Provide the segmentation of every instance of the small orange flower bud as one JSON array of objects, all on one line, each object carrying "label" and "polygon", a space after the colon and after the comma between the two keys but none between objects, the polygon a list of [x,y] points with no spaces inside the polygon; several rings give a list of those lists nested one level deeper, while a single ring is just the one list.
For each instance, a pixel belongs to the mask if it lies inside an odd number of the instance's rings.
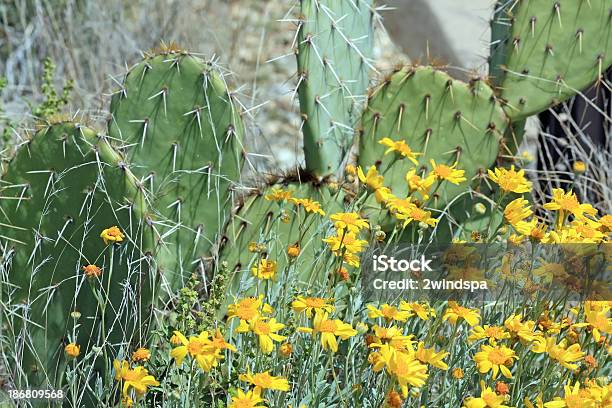
[{"label": "small orange flower bud", "polygon": [[289,357],[293,351],[292,344],[287,342],[282,344],[279,349],[280,353],[283,357]]},{"label": "small orange flower bud", "polygon": [[392,390],[388,393],[387,398],[387,400],[386,398],[387,403],[390,408],[401,408],[403,402],[400,396],[396,391]]},{"label": "small orange flower bud", "polygon": [[301,251],[300,247],[297,243],[288,247],[287,252],[288,256],[294,258],[298,257]]},{"label": "small orange flower bud", "polygon": [[338,276],[339,274],[340,279],[344,281],[348,281],[350,279],[350,275],[348,271],[345,267],[340,267],[337,271]]},{"label": "small orange flower bud", "polygon": [[69,343],[69,344],[65,346],[65,352],[69,357],[74,358],[78,357],[80,353],[80,346],[74,343]]},{"label": "small orange flower bud", "polygon": [[464,376],[464,371],[460,368],[456,368],[452,370],[452,376],[456,379],[462,379]]},{"label": "small orange flower bud", "polygon": [[504,382],[502,381],[498,381],[496,384],[495,389],[498,395],[506,395],[509,393],[509,389],[508,385]]},{"label": "small orange flower bud", "polygon": [[86,265],[88,266],[83,266],[82,269],[83,270],[85,275],[89,278],[100,277],[102,273],[101,269],[95,265]]},{"label": "small orange flower bud", "polygon": [[181,345],[182,343],[179,337],[175,334],[173,334],[170,339],[170,343],[173,345]]},{"label": "small orange flower bud", "polygon": [[132,360],[135,362],[142,361],[146,361],[150,358],[151,354],[149,350],[146,348],[141,347],[136,350],[132,355]]}]

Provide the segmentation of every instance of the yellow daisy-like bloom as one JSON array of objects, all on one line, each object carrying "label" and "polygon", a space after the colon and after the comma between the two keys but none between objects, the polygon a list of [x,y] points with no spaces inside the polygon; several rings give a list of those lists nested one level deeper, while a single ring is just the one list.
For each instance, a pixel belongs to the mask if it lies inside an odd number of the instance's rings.
[{"label": "yellow daisy-like bloom", "polygon": [[151,354],[149,349],[141,347],[134,351],[132,355],[132,360],[135,362],[142,361],[146,361],[150,359]]},{"label": "yellow daisy-like bloom", "polygon": [[107,245],[110,243],[119,243],[124,240],[125,236],[122,232],[117,226],[114,226],[103,230],[100,236],[103,240],[105,245]]},{"label": "yellow daisy-like bloom", "polygon": [[504,192],[525,193],[530,191],[533,184],[525,178],[525,172],[523,169],[516,171],[513,164],[510,169],[500,168],[495,168],[494,171],[488,170],[489,178],[499,186]]},{"label": "yellow daisy-like bloom", "polygon": [[528,201],[522,198],[517,198],[509,203],[504,210],[504,217],[508,223],[514,226],[518,224],[521,221],[525,220],[533,214]]},{"label": "yellow daisy-like bloom", "polygon": [[522,315],[518,315],[512,314],[505,320],[504,324],[505,328],[509,331],[512,336],[519,338],[522,342],[526,342],[526,343],[534,341],[538,338],[541,337],[541,333],[535,331],[536,325],[534,321],[530,320],[523,322],[522,319]]},{"label": "yellow daisy-like bloom", "polygon": [[561,340],[561,342],[557,344],[555,338],[551,337],[546,338],[540,337],[536,337],[533,347],[530,349],[535,353],[541,353],[546,352],[550,358],[557,361],[564,367],[573,371],[577,369],[578,365],[574,363],[584,358],[585,354],[581,349],[580,343],[571,344],[568,348],[566,339]]},{"label": "yellow daisy-like bloom", "polygon": [[481,392],[480,397],[468,397],[464,402],[462,408],[512,408],[504,404],[505,400],[504,395],[498,395],[491,387],[487,387],[483,381],[480,382]]},{"label": "yellow daisy-like bloom", "polygon": [[416,156],[422,155],[422,153],[413,152],[411,148],[407,144],[404,140],[394,141],[386,136],[377,143],[381,144],[389,148],[384,153],[386,156],[388,153],[395,152],[406,158],[416,165],[418,165],[418,160],[417,162]]},{"label": "yellow daisy-like bloom", "polygon": [[436,317],[435,309],[431,308],[429,304],[425,303],[401,301],[399,306],[400,310],[409,312],[411,316],[416,315],[420,319],[425,321],[432,317]]},{"label": "yellow daisy-like bloom", "polygon": [[392,194],[390,189],[386,187],[381,187],[373,191],[374,192],[376,201],[380,204],[385,204],[387,200],[391,197],[392,197]]},{"label": "yellow daisy-like bloom", "polygon": [[369,347],[372,348],[380,348],[384,345],[388,345],[396,350],[412,352],[414,351],[414,335],[403,335],[403,331],[396,326],[392,326],[388,328],[379,326],[373,326],[374,333],[375,337]]},{"label": "yellow daisy-like bloom", "polygon": [[80,346],[75,343],[70,343],[65,346],[64,350],[66,354],[67,355],[72,358],[77,358],[80,354]]},{"label": "yellow daisy-like bloom", "polygon": [[609,317],[609,307],[605,307],[601,308],[597,307],[592,307],[592,303],[588,302],[585,306],[585,323],[574,325],[575,326],[585,326],[591,328],[593,337],[596,342],[600,342],[602,335],[606,335],[612,332],[612,318]]},{"label": "yellow daisy-like bloom", "polygon": [[265,200],[272,201],[278,201],[276,202],[290,200],[292,197],[292,192],[290,191],[279,188],[273,188],[270,193],[264,196]]},{"label": "yellow daisy-like bloom", "polygon": [[294,258],[298,257],[301,251],[301,249],[299,245],[297,244],[296,244],[289,246],[287,249],[287,255],[292,258]]},{"label": "yellow daisy-like bloom", "polygon": [[599,219],[599,222],[602,227],[602,229],[607,231],[610,232],[612,231],[612,215],[606,214]]},{"label": "yellow daisy-like bloom", "polygon": [[557,397],[551,402],[544,403],[544,408],[595,408],[596,406],[595,402],[590,397],[588,393],[583,392],[580,388],[580,383],[576,382],[573,387],[570,385],[564,385],[564,398]]},{"label": "yellow daisy-like bloom", "polygon": [[429,199],[429,192],[431,187],[435,182],[436,179],[434,174],[432,173],[425,177],[424,178],[418,175],[416,169],[410,169],[406,174],[405,178],[408,184],[409,188],[411,192],[418,192],[423,198],[425,200]]},{"label": "yellow daisy-like bloom", "polygon": [[443,315],[443,321],[449,320],[452,324],[456,324],[461,319],[465,320],[472,327],[478,324],[480,320],[480,312],[476,309],[466,308],[460,305],[453,301],[449,301],[448,306]]},{"label": "yellow daisy-like bloom", "polygon": [[505,378],[512,378],[512,375],[508,367],[512,365],[517,356],[513,350],[503,345],[499,346],[481,345],[481,351],[477,353],[474,357],[478,370],[482,375],[492,370],[492,378],[496,379],[500,371]]},{"label": "yellow daisy-like bloom", "polygon": [[83,266],[82,269],[84,273],[88,278],[92,278],[99,277],[102,275],[102,270],[98,267],[95,265],[86,265],[88,266]]},{"label": "yellow daisy-like bloom", "polygon": [[269,354],[273,352],[274,348],[274,341],[280,342],[286,339],[288,337],[277,334],[277,332],[285,327],[284,324],[277,322],[275,318],[270,319],[259,317],[251,321],[249,325],[241,324],[236,330],[238,333],[252,331],[256,336],[257,334],[260,348],[263,354]]},{"label": "yellow daisy-like bloom", "polygon": [[369,243],[365,240],[358,239],[355,233],[342,231],[338,231],[336,235],[323,239],[323,241],[329,245],[331,250],[335,255],[340,256],[345,250],[353,254],[362,252],[365,246]]},{"label": "yellow daisy-like bloom", "polygon": [[378,171],[375,166],[371,166],[367,171],[365,175],[361,167],[358,167],[357,170],[358,177],[361,182],[366,184],[371,190],[376,190],[383,187],[384,180],[383,176],[378,174]]},{"label": "yellow daisy-like bloom", "polygon": [[598,211],[589,204],[581,204],[574,192],[570,191],[566,193],[562,188],[555,188],[553,191],[552,201],[543,205],[545,209],[553,211],[559,211],[560,215],[560,220],[563,221],[568,214],[572,214],[578,218],[582,218],[586,215],[594,216]]},{"label": "yellow daisy-like bloom", "polygon": [[149,387],[154,386],[159,386],[160,384],[143,366],[137,366],[132,369],[127,361],[114,360],[113,364],[115,371],[115,379],[123,384],[122,392],[125,397],[129,395],[130,388],[133,389],[138,397],[144,395]]},{"label": "yellow daisy-like bloom", "polygon": [[500,340],[508,339],[512,336],[502,327],[498,326],[483,325],[485,326],[477,326],[472,329],[468,338],[468,342],[471,343],[483,339],[488,339],[489,343],[493,345]]},{"label": "yellow daisy-like bloom", "polygon": [[285,342],[287,343],[283,343],[279,348],[279,351],[282,356],[284,357],[288,357],[292,354],[293,350],[293,347],[291,343]]},{"label": "yellow daisy-like bloom", "polygon": [[433,367],[443,370],[448,370],[448,365],[442,360],[450,354],[445,351],[436,352],[434,348],[425,348],[424,342],[419,342],[415,355],[416,358],[423,363],[428,364]]},{"label": "yellow daisy-like bloom", "polygon": [[390,211],[393,214],[399,213],[406,214],[410,213],[411,210],[416,207],[416,204],[412,202],[412,197],[400,198],[391,194],[386,200],[385,205]]},{"label": "yellow daisy-like bloom", "polygon": [[235,303],[228,306],[228,321],[234,318],[238,318],[242,321],[248,322],[258,317],[261,313],[272,314],[272,308],[263,302],[263,294],[258,297],[250,297],[244,298]]},{"label": "yellow daisy-like bloom", "polygon": [[240,374],[239,377],[240,380],[252,384],[254,387],[253,392],[261,396],[262,391],[268,389],[282,391],[286,392],[290,390],[289,384],[287,379],[281,376],[276,377],[269,374],[269,371],[264,371],[266,372],[253,374],[249,373],[245,374]]},{"label": "yellow daisy-like bloom", "polygon": [[349,324],[345,323],[338,319],[332,320],[328,318],[329,314],[326,312],[316,312],[313,321],[313,328],[300,327],[298,330],[305,333],[309,333],[314,336],[320,334],[321,343],[324,350],[330,350],[335,353],[338,349],[338,345],[336,337],[340,337],[342,340],[346,340],[356,335],[357,331]]},{"label": "yellow daisy-like bloom", "polygon": [[573,171],[577,173],[584,173],[587,169],[587,168],[586,164],[582,161],[575,161],[573,164]]},{"label": "yellow daisy-like bloom", "polygon": [[305,313],[309,318],[312,317],[313,313],[323,311],[328,313],[332,313],[336,308],[329,302],[333,302],[333,299],[328,299],[316,297],[309,297],[297,296],[295,300],[293,301],[291,306],[294,311],[298,313]]},{"label": "yellow daisy-like bloom", "polygon": [[264,280],[274,279],[277,269],[277,265],[275,261],[269,260],[265,258],[262,258],[257,266],[252,267],[251,271],[254,276],[259,279]]},{"label": "yellow daisy-like bloom", "polygon": [[464,178],[465,171],[463,170],[456,169],[458,162],[450,166],[443,164],[436,164],[434,160],[431,158],[430,163],[432,167],[432,173],[437,179],[441,180],[445,180],[456,185],[468,179]]},{"label": "yellow daisy-like bloom", "polygon": [[265,401],[260,395],[253,390],[246,391],[246,393],[239,389],[236,395],[231,397],[231,401],[227,408],[268,408],[264,405],[258,405]]},{"label": "yellow daisy-like bloom", "polygon": [[192,336],[188,339],[180,331],[175,331],[174,334],[180,341],[181,345],[175,348],[171,351],[170,356],[175,359],[177,365],[180,366],[185,358],[188,354],[196,360],[197,364],[201,367],[203,371],[208,372],[218,365],[218,361],[223,359],[222,350],[227,349],[235,352],[236,348],[223,340],[218,338],[219,334],[212,340],[207,331],[203,331],[197,336]]},{"label": "yellow daisy-like bloom", "polygon": [[331,215],[330,218],[334,223],[335,228],[339,230],[347,230],[354,233],[358,232],[362,229],[368,229],[369,225],[368,221],[355,212],[349,213],[336,213]]},{"label": "yellow daisy-like bloom", "polygon": [[404,221],[403,226],[407,226],[410,222],[414,221],[423,223],[430,226],[435,226],[439,219],[432,218],[431,212],[415,206],[410,209],[408,213],[396,213],[395,216],[398,220]]},{"label": "yellow daisy-like bloom", "polygon": [[378,318],[384,318],[386,322],[395,321],[405,322],[410,316],[410,312],[406,311],[402,311],[395,307],[388,304],[382,304],[379,309],[372,305],[367,305],[368,313],[368,317],[373,319]]},{"label": "yellow daisy-like bloom", "polygon": [[408,396],[408,386],[419,387],[423,386],[428,377],[427,370],[427,366],[423,364],[411,354],[401,352],[397,352],[390,362],[387,368],[388,372],[396,378],[400,386],[402,393],[405,398]]},{"label": "yellow daisy-like bloom", "polygon": [[306,212],[318,214],[325,217],[325,212],[323,211],[319,202],[306,198],[291,198],[290,201],[296,205],[304,208]]}]

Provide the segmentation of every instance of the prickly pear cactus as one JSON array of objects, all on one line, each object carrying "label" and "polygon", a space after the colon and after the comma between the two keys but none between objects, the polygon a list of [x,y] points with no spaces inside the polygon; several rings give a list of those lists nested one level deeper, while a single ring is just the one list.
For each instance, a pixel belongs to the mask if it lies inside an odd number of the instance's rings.
[{"label": "prickly pear cactus", "polygon": [[318,176],[328,176],[338,171],[345,156],[352,143],[354,126],[359,116],[368,84],[368,75],[371,68],[372,46],[373,37],[372,30],[372,0],[300,0],[301,20],[299,24],[297,57],[298,67],[298,92],[303,121],[304,149],[307,170]]},{"label": "prickly pear cactus", "polygon": [[[430,67],[406,67],[396,72],[371,92],[367,107],[362,119],[362,128],[359,142],[360,154],[358,162],[363,169],[377,164],[385,178],[385,184],[391,186],[394,194],[400,196],[409,192],[405,176],[407,171],[416,166],[407,160],[397,160],[392,154],[384,155],[386,148],[377,142],[386,137],[396,141],[404,140],[413,151],[419,153],[417,169],[423,166],[431,169],[431,159],[437,164],[455,165],[464,171],[468,181],[486,173],[486,169],[493,164],[497,156],[500,140],[507,124],[507,119],[491,88],[482,80],[475,79],[468,84],[452,78],[445,73]],[[464,186],[446,183],[433,194],[428,205],[440,208],[465,190]]]},{"label": "prickly pear cactus", "polygon": [[231,207],[230,186],[239,180],[243,160],[242,139],[244,131],[241,118],[219,68],[183,51],[167,50],[159,54],[147,57],[128,72],[121,90],[112,98],[109,132],[116,145],[125,151],[134,172],[153,195],[153,204],[164,221],[155,227],[159,234],[157,259],[164,276],[173,287],[178,287],[184,278],[197,268],[202,269],[209,250],[219,234]]},{"label": "prickly pear cactus", "polygon": [[[94,345],[104,350],[111,345],[119,347],[127,341],[142,342],[143,331],[134,332],[135,327],[146,327],[150,317],[152,293],[155,287],[154,276],[148,273],[148,260],[146,254],[152,250],[151,234],[145,223],[146,211],[144,196],[137,180],[125,166],[123,158],[92,130],[72,123],[58,123],[40,130],[29,143],[20,148],[0,180],[0,242],[1,248],[0,267],[7,275],[12,288],[3,288],[3,297],[7,304],[20,305],[11,315],[15,318],[3,326],[17,342],[15,346],[23,360],[14,362],[23,367],[30,380],[30,386],[59,385],[66,362],[63,351],[66,342],[81,344],[81,353],[90,352]],[[100,236],[102,231],[116,225],[124,236],[123,242],[107,244]]]},{"label": "prickly pear cactus", "polygon": [[492,28],[493,35],[492,67],[491,73],[500,89],[501,96],[507,103],[506,111],[511,118],[515,120],[537,113],[570,97],[600,78],[612,61],[612,7],[609,0],[578,0],[572,1],[546,0],[538,1],[516,0],[506,0],[498,2]]},{"label": "prickly pear cactus", "polygon": [[[279,182],[264,189],[259,194],[247,196],[228,224],[219,257],[220,262],[224,262],[229,270],[228,291],[229,297],[244,296],[242,288],[247,287],[252,288],[255,280],[251,269],[257,266],[261,259],[267,259],[275,263],[277,271],[286,271],[289,265],[297,271],[292,284],[305,288],[325,285],[327,275],[332,269],[322,254],[325,249],[321,244],[331,226],[327,218],[318,212],[305,210],[304,206],[295,203],[293,199],[308,198],[321,204],[329,212],[339,212],[344,210],[344,192],[336,187],[332,189],[326,185],[315,185],[311,183]],[[291,246],[299,248],[299,257],[293,257],[287,252]]]}]

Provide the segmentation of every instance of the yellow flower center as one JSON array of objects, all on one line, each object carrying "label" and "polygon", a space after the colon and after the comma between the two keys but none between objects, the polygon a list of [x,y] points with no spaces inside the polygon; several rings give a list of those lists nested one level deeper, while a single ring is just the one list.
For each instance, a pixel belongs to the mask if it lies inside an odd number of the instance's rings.
[{"label": "yellow flower center", "polygon": [[326,300],[322,298],[306,298],[305,297],[304,302],[308,307],[317,308],[321,308],[325,306],[326,306]]},{"label": "yellow flower center", "polygon": [[485,330],[485,332],[486,336],[492,338],[500,338],[502,337],[504,333],[502,329],[498,327],[490,327]]},{"label": "yellow flower center", "polygon": [[253,378],[253,384],[262,388],[269,388],[273,386],[273,379],[269,374],[265,373],[257,373]]},{"label": "yellow flower center", "polygon": [[138,381],[140,377],[140,375],[134,370],[127,370],[123,375],[123,379],[126,381]]},{"label": "yellow flower center", "polygon": [[583,404],[584,400],[578,395],[569,395],[565,397],[565,403],[568,408],[580,408],[584,406]]},{"label": "yellow flower center", "polygon": [[326,320],[322,322],[321,323],[319,330],[320,332],[324,332],[333,333],[336,331],[337,327],[336,323],[332,320]]},{"label": "yellow flower center", "polygon": [[382,309],[381,312],[384,317],[388,319],[392,319],[396,316],[398,312],[396,308],[394,307],[386,307]]},{"label": "yellow flower center", "polygon": [[496,365],[504,365],[507,359],[507,357],[502,351],[498,349],[495,349],[489,352],[488,358],[490,362]]},{"label": "yellow flower center", "polygon": [[271,333],[272,331],[270,326],[267,322],[261,321],[257,321],[254,328],[254,332],[259,335],[267,335]]},{"label": "yellow flower center", "polygon": [[434,171],[437,176],[441,178],[445,178],[449,177],[452,173],[452,169],[448,166],[440,164],[438,165],[437,165]]},{"label": "yellow flower center", "polygon": [[250,307],[239,307],[236,314],[241,320],[250,320],[257,316],[258,312],[256,308]]},{"label": "yellow flower center", "polygon": [[203,349],[204,345],[198,340],[191,340],[193,341],[189,341],[189,343],[187,346],[188,352],[192,355],[196,355],[201,353]]},{"label": "yellow flower center", "polygon": [[565,195],[557,200],[557,202],[562,209],[566,210],[571,212],[579,207],[579,203],[576,197],[572,195]]}]

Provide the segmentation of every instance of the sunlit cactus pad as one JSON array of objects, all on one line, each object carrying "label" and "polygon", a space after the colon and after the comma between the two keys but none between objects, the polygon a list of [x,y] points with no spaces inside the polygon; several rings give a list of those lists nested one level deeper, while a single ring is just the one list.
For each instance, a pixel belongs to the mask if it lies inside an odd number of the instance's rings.
[{"label": "sunlit cactus pad", "polygon": [[[418,170],[431,168],[431,159],[437,164],[453,165],[457,162],[457,168],[465,170],[465,177],[470,180],[484,173],[497,157],[500,140],[507,123],[507,119],[492,90],[483,80],[473,80],[469,84],[453,79],[448,74],[431,67],[406,67],[396,72],[372,91],[367,108],[362,119],[362,129],[359,142],[360,152],[358,162],[364,169],[376,164],[396,195],[404,194],[409,190],[405,177],[407,171],[415,166],[411,161],[398,159],[395,153],[384,155],[387,148],[378,142],[384,138],[389,138],[395,141],[404,140],[413,152],[417,152]],[[447,183],[432,195],[430,205],[441,206],[460,194],[466,188]]]},{"label": "sunlit cactus pad", "polygon": [[181,282],[185,275],[198,268],[218,235],[231,206],[230,186],[239,179],[243,160],[242,141],[244,130],[239,112],[227,88],[222,72],[212,63],[181,51],[169,51],[147,57],[130,69],[120,90],[114,95],[111,105],[112,116],[109,123],[109,132],[115,146],[124,150],[131,163],[130,167],[152,194],[152,199],[163,221],[156,227],[159,231],[161,250],[159,264],[166,278],[173,283]]},{"label": "sunlit cactus pad", "polygon": [[496,79],[501,89],[501,95],[508,103],[507,113],[515,119],[535,114],[570,97],[600,78],[612,61],[612,4],[607,0],[579,0],[569,1],[547,0],[536,1],[518,0],[507,0],[497,4],[501,11],[497,16],[495,24],[502,26],[512,26],[504,43],[505,62],[497,61],[502,64],[501,69],[492,72],[503,77]]}]

